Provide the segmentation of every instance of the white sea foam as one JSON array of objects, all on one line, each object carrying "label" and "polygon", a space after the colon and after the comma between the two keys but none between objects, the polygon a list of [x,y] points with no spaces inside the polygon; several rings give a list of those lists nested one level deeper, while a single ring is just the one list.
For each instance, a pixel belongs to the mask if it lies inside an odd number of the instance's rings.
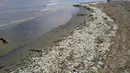
[{"label": "white sea foam", "polygon": [[45,5],[47,6],[51,6],[59,4],[60,3],[51,3],[49,4]]},{"label": "white sea foam", "polygon": [[53,3],[55,2],[56,3],[59,1],[53,0],[49,1]]},{"label": "white sea foam", "polygon": [[39,11],[49,11],[51,9],[47,8],[45,9]]},{"label": "white sea foam", "polygon": [[0,27],[2,27],[12,24],[23,22],[29,20],[36,18],[34,17],[29,17],[31,18],[27,18],[19,20],[13,21],[9,23],[5,24],[1,24]]}]

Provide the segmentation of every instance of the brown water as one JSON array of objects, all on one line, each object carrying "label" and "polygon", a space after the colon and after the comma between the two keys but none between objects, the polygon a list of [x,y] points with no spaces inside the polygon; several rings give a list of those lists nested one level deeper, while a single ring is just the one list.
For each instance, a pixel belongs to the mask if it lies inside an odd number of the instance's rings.
[{"label": "brown water", "polygon": [[[3,18],[5,17],[9,17],[2,20],[1,18],[1,24],[2,22],[4,26],[5,24],[5,26],[0,27],[0,37],[4,38],[9,41],[9,44],[6,45],[1,43],[0,46],[0,55],[4,54],[20,46],[25,45],[28,41],[32,40],[37,37],[44,34],[46,32],[52,29],[53,28],[59,27],[58,26],[66,23],[71,18],[72,14],[78,11],[77,9],[73,8],[72,7],[72,6],[65,7],[64,6],[57,8],[58,7],[53,8],[49,8],[49,7],[45,9],[49,9],[51,10],[44,11],[40,10],[39,12],[39,10],[35,11],[36,10],[32,11],[18,12],[8,12],[10,13],[4,16],[3,14]],[[6,22],[7,20],[8,22],[8,23]]]}]

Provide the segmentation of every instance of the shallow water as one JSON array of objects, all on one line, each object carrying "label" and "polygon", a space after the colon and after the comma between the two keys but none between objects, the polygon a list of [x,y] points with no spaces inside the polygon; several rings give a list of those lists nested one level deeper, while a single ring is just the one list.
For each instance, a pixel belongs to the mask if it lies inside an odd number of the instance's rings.
[{"label": "shallow water", "polygon": [[[66,5],[65,3],[57,1],[46,1],[40,0],[42,1],[30,0],[22,0],[24,1],[18,0],[10,0],[7,4],[3,5],[0,6],[0,37],[3,37],[9,41],[11,43],[8,45],[3,45],[8,47],[6,47],[0,46],[0,49],[7,49],[5,50],[1,50],[0,54],[1,53],[4,53],[11,50],[11,49],[15,48],[24,44],[28,41],[36,37],[41,35],[50,30],[53,28],[57,27],[62,24],[65,24],[71,18],[72,14],[76,12],[78,10],[71,6],[71,4]],[[23,3],[23,4],[20,3],[24,2]],[[44,6],[45,5],[47,6]]]},{"label": "shallow water", "polygon": [[[88,0],[55,0],[20,0],[6,0],[3,2],[0,1],[0,38],[3,37],[8,40],[10,44],[8,45],[0,46],[0,49],[2,49],[0,53],[0,55],[4,53],[8,52],[16,48],[17,47],[21,46],[25,44],[29,41],[36,37],[37,37],[44,34],[46,32],[50,30],[59,26],[60,25],[67,23],[74,13],[78,11],[78,9],[72,7],[73,4],[81,2],[88,2]],[[93,0],[94,1],[100,1],[98,0]],[[89,1],[93,1],[91,0],[89,0]]]}]

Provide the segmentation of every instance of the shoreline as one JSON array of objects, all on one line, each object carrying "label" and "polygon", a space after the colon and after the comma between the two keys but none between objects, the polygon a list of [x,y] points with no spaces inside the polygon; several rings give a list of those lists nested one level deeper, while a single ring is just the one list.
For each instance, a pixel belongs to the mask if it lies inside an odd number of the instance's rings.
[{"label": "shoreline", "polygon": [[[22,50],[19,50],[16,54],[16,51],[12,52],[15,53],[7,56],[9,57],[2,58],[0,61],[0,66],[1,64],[0,68],[1,67],[4,65],[5,65],[4,67],[0,69],[1,72],[5,72],[6,69],[7,71],[10,67],[8,66],[12,65],[12,69],[14,65],[14,68],[18,63],[19,65],[19,61],[21,61],[23,59],[28,57],[29,48],[39,49],[38,48],[38,46],[41,50],[43,47],[43,45],[49,45],[47,46],[46,47],[54,45],[53,42],[57,41],[55,40],[63,39],[63,37],[65,37],[69,35],[71,31],[72,32],[76,27],[76,26],[83,22],[85,18],[86,19],[87,17],[86,16],[82,17],[76,15],[79,13],[80,15],[80,13],[84,13],[84,11],[87,11],[83,9],[85,8],[80,8],[80,10],[74,14],[70,20],[65,24],[53,29],[50,31],[46,33],[44,34],[46,35],[41,36],[37,39],[35,39],[35,41],[31,41],[34,43],[30,43],[29,46],[26,47],[25,45],[26,48],[27,50],[24,49],[23,51]],[[46,40],[48,39],[52,40],[50,41]],[[39,43],[38,45],[37,47],[37,43]],[[51,39],[49,38],[54,37]],[[14,63],[15,61],[16,63],[16,64]],[[61,30],[63,31],[58,31]],[[75,22],[76,20],[76,24]],[[36,41],[36,43],[34,42]],[[21,51],[23,52],[21,53]]]},{"label": "shoreline", "polygon": [[112,2],[108,3],[100,2],[84,3],[77,5],[73,5],[76,7],[80,8],[81,10],[76,14],[73,17],[68,23],[52,30],[48,33],[47,33],[46,37],[42,37],[38,38],[37,42],[33,43],[33,47],[27,47],[29,48],[27,52],[28,56],[27,55],[23,55],[28,57],[24,58],[20,57],[21,59],[17,63],[15,62],[6,68],[4,67],[7,65],[1,65],[0,68],[3,69],[3,73],[4,73],[4,70],[9,73],[17,73],[15,72],[22,73],[73,73],[129,73],[130,71],[130,45],[129,47],[130,41],[130,37],[129,39],[130,33],[130,24],[129,20],[130,16],[130,2],[125,1],[127,2]]},{"label": "shoreline", "polygon": [[37,42],[33,43],[34,46],[28,48],[28,56],[25,58],[19,57],[22,59],[17,62],[18,63],[15,62],[6,68],[3,68],[7,65],[4,65],[0,66],[0,68],[4,70],[2,71],[0,70],[3,73],[17,73],[15,72],[22,73],[73,73],[129,73],[130,71],[130,45],[129,47],[130,41],[130,37],[129,39],[130,33],[130,28],[129,30],[130,24],[129,20],[130,16],[130,2],[125,1],[127,2],[113,2],[107,3],[101,2],[83,3],[78,5],[78,7],[83,9],[83,13],[81,9],[80,12],[82,13],[78,13],[75,15],[73,17],[67,24],[58,27],[58,28],[54,29],[48,33],[47,33],[46,37],[40,37]]},{"label": "shoreline", "polygon": [[[12,68],[11,73],[18,72],[23,72],[27,73],[32,72],[39,72],[37,73],[43,72],[52,73],[59,72],[57,73],[70,72],[74,70],[75,70],[78,72],[97,72],[97,69],[104,65],[103,60],[104,59],[105,60],[106,59],[106,55],[105,55],[109,50],[110,52],[110,46],[115,42],[110,39],[115,38],[115,34],[117,29],[117,27],[113,20],[98,8],[93,6],[94,5],[99,4],[97,3],[84,3],[86,4],[81,4],[81,8],[83,8],[85,12],[86,13],[78,13],[73,19],[68,22],[68,25],[61,26],[54,31],[51,32],[53,33],[55,32],[59,34],[60,35],[54,34],[53,36],[47,37],[46,41],[44,40],[39,42],[43,44],[41,45],[43,46],[38,46],[39,44],[37,46],[36,48],[40,48],[41,47],[41,49],[33,49],[33,51],[30,51],[31,53],[28,59],[23,59],[26,60],[21,63],[26,63],[16,69],[13,70]],[[76,22],[80,22],[74,19],[75,17],[80,20],[82,17],[86,17],[87,18],[83,18],[79,24]],[[74,24],[73,29],[69,27],[73,25],[71,24]],[[27,61],[31,62],[28,64],[30,65],[26,65]],[[90,13],[86,12],[89,11],[90,11]],[[64,27],[69,26],[66,28]],[[53,38],[54,40],[50,39]],[[77,24],[79,25],[74,25]],[[66,35],[61,35],[64,34]],[[42,42],[47,42],[45,43]]]}]

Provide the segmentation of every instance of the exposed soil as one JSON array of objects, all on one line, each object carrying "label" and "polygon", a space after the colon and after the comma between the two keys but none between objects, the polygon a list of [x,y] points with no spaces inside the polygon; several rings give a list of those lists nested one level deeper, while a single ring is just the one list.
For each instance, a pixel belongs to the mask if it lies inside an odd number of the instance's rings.
[{"label": "exposed soil", "polygon": [[130,73],[130,2],[112,2],[108,4],[106,3],[101,3],[95,6],[98,7],[108,15],[111,17],[112,17],[112,18],[117,25],[118,28],[116,36],[115,43],[111,46],[110,50],[111,48],[111,50],[108,55],[107,60],[105,60],[105,67],[100,70],[100,73]]}]

